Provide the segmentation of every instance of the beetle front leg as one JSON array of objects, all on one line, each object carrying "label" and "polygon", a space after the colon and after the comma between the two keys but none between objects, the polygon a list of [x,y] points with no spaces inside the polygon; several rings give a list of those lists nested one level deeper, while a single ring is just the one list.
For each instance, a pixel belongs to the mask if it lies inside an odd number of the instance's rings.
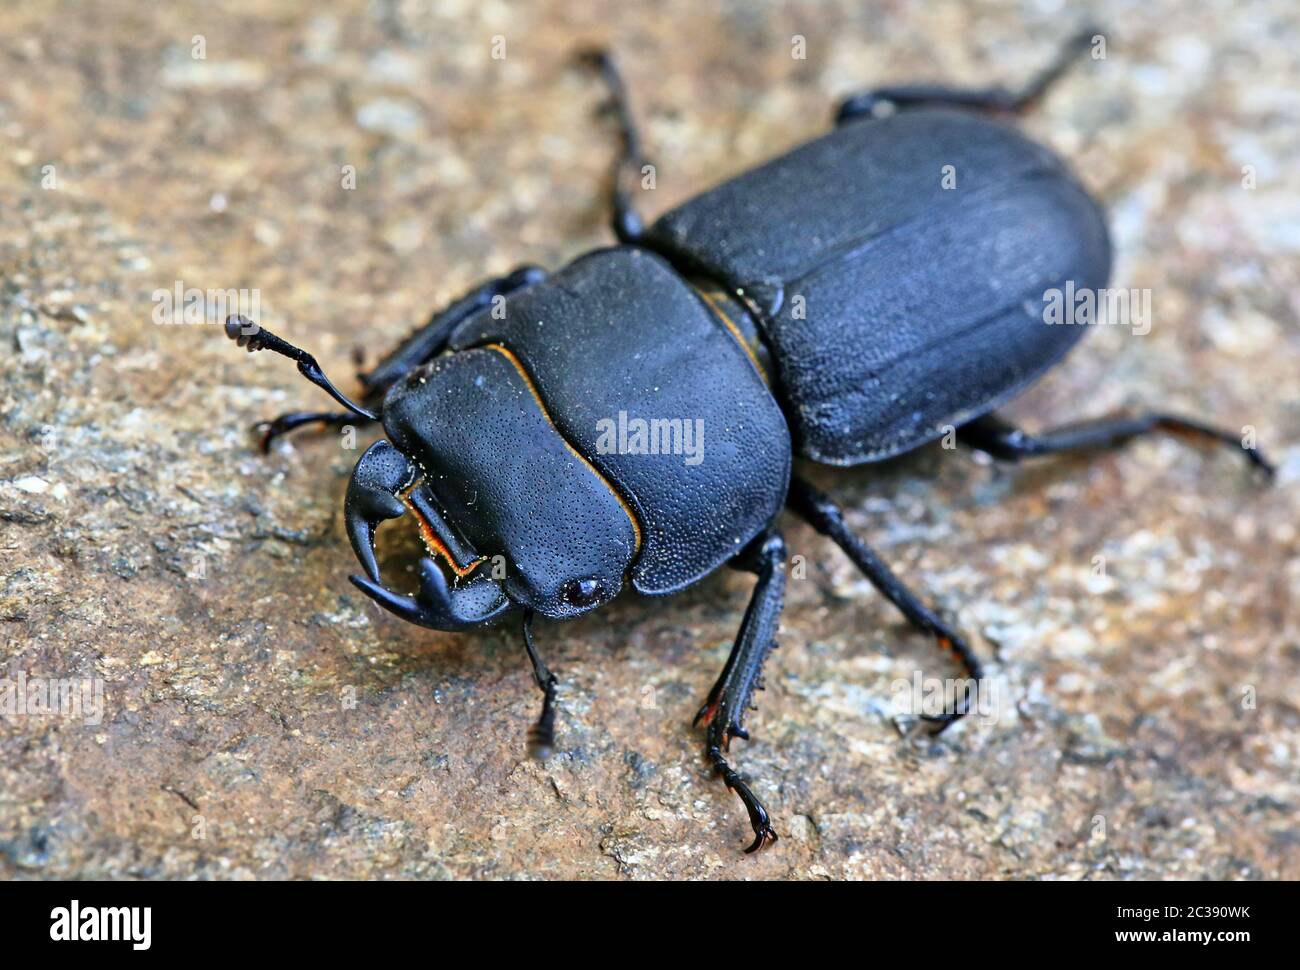
[{"label": "beetle front leg", "polygon": [[974,652],[959,633],[945,622],[902,583],[872,549],[848,528],[839,505],[804,481],[796,477],[791,482],[787,501],[791,509],[820,533],[832,539],[868,579],[916,628],[933,636],[962,666],[967,681],[952,708],[939,715],[921,715],[920,720],[928,725],[936,735],[969,713],[975,692],[983,676],[982,667]]},{"label": "beetle front leg", "polygon": [[785,545],[780,533],[770,526],[733,563],[733,567],[756,573],[758,578],[738,634],[725,667],[693,723],[706,725],[706,753],[715,771],[743,803],[748,813],[755,838],[744,852],[752,853],[776,842],[778,837],[771,824],[768,812],[724,757],[734,736],[748,741],[749,736],[743,725],[743,718],[750,705],[754,691],[763,689],[762,670],[765,659],[775,646],[775,636],[783,602]]},{"label": "beetle front leg", "polygon": [[545,270],[533,265],[524,265],[503,276],[487,279],[444,308],[434,312],[425,324],[414,331],[367,373],[357,375],[365,386],[367,398],[377,395],[381,400],[390,386],[443,351],[456,327],[474,314],[490,307],[495,299],[515,293],[545,279]]},{"label": "beetle front leg", "polygon": [[535,647],[531,627],[534,614],[532,610],[525,610],[523,620],[523,634],[525,647],[532,665],[536,684],[543,694],[543,706],[537,722],[529,731],[529,751],[537,760],[544,760],[550,756],[554,743],[555,704],[558,680],[541,659]]},{"label": "beetle front leg", "polygon": [[853,95],[843,100],[837,109],[835,122],[837,126],[860,118],[873,116],[879,106],[885,105],[900,109],[911,107],[956,107],[1015,113],[1022,112],[1040,100],[1051,86],[1092,43],[1098,28],[1088,28],[1079,31],[1064,44],[1055,59],[1020,89],[1014,90],[998,85],[982,88],[969,88],[936,84],[918,84],[883,87]]},{"label": "beetle front leg", "polygon": [[255,428],[261,432],[260,446],[263,452],[267,453],[275,439],[300,427],[315,425],[339,427],[351,424],[369,425],[371,420],[346,412],[287,412],[269,421],[259,422]]},{"label": "beetle front leg", "polygon": [[1136,416],[1100,418],[1031,435],[992,414],[986,415],[964,425],[957,432],[959,440],[999,460],[1016,461],[1030,457],[1113,448],[1141,435],[1161,431],[1211,443],[1228,445],[1240,450],[1247,461],[1271,478],[1275,470],[1271,462],[1255,447],[1246,445],[1241,435],[1191,419],[1160,412],[1150,412]]}]

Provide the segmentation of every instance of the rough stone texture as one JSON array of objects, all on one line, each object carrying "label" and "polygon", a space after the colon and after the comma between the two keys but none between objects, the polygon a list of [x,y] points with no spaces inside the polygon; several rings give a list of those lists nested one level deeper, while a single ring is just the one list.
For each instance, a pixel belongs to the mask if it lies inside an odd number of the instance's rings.
[{"label": "rough stone texture", "polygon": [[[558,755],[546,764],[527,761],[523,737],[538,701],[514,630],[460,637],[416,630],[380,613],[352,589],[339,509],[354,452],[330,436],[303,436],[264,458],[253,449],[249,423],[282,410],[326,403],[282,361],[238,353],[215,325],[154,325],[154,289],[258,287],[263,322],[310,346],[332,373],[347,376],[354,345],[382,348],[475,279],[527,260],[552,265],[608,240],[600,200],[613,145],[596,86],[566,60],[581,43],[610,42],[621,56],[659,173],[650,213],[823,129],[834,98],[862,85],[935,76],[970,82],[1027,77],[1076,16],[1054,1],[972,9],[962,3],[653,4],[411,2],[86,3],[6,3],[0,40],[0,547],[0,659],[8,675],[103,678],[106,710],[101,724],[37,715],[0,719],[0,875],[23,877],[1244,878],[1300,876],[1299,542],[1300,88],[1300,9],[1290,2],[1100,3],[1109,55],[1070,76],[1025,125],[1071,158],[1114,213],[1120,285],[1151,288],[1156,322],[1147,337],[1100,327],[1068,363],[1011,408],[1032,426],[1152,402],[1255,428],[1282,468],[1274,488],[1261,488],[1235,456],[1154,438],[1101,457],[1002,468],[936,447],[883,467],[817,474],[896,567],[968,630],[1010,701],[996,721],[967,724],[927,751],[899,740],[891,683],[916,671],[951,674],[927,638],[912,633],[829,545],[795,522],[786,533],[808,576],[792,580],[780,649],[736,760],[774,812],[783,841],[758,859],[739,856],[749,830],[739,803],[709,776],[688,721],[723,661],[751,581],[727,571],[669,602],[627,601],[538,637],[563,678]],[[807,59],[790,57],[793,34],[807,37]],[[490,58],[495,34],[506,37],[506,59]]]}]

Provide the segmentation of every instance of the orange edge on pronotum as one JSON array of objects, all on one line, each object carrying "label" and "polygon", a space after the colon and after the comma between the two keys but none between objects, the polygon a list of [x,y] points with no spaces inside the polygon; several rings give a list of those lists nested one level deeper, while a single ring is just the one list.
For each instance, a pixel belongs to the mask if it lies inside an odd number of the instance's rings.
[{"label": "orange edge on pronotum", "polygon": [[503,344],[485,344],[486,349],[495,350],[504,356],[517,370],[546,420],[556,432],[565,446],[610,492],[616,499],[627,516],[634,531],[635,549],[638,553],[642,545],[642,532],[638,520],[622,495],[611,484],[602,473],[561,434],[550,414],[531,376],[516,355]]},{"label": "orange edge on pronotum", "polygon": [[770,384],[769,376],[759,361],[757,356],[751,347],[744,339],[742,334],[736,325],[725,312],[717,301],[717,295],[703,290],[696,290],[709,308],[723,324],[732,336],[749,357],[756,370],[765,382]]}]

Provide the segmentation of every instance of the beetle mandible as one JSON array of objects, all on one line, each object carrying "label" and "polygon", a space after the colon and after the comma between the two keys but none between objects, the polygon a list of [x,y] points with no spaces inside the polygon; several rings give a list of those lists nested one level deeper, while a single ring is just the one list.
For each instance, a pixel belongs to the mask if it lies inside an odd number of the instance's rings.
[{"label": "beetle mandible", "polygon": [[[608,602],[627,586],[648,597],[675,593],[726,565],[757,574],[756,586],[725,666],[697,715],[711,767],[744,803],[754,831],[749,853],[778,839],[768,813],[727,759],[773,646],[783,599],[785,546],[776,520],[785,506],[837,544],[885,597],[959,661],[967,680],[945,712],[920,719],[935,734],[967,714],[983,671],[964,637],[902,583],[868,545],[850,531],[837,504],[790,472],[793,456],[836,466],[875,462],[915,449],[954,428],[959,440],[1000,460],[1109,447],[1158,429],[1232,445],[1266,473],[1270,463],[1230,432],[1164,412],[1101,418],[1031,435],[993,413],[1061,359],[1087,328],[1044,324],[1044,293],[1068,286],[1094,292],[1107,285],[1112,253],[1102,211],[1060,160],[1001,120],[1035,103],[1093,39],[1085,30],[1070,39],[1050,66],[1020,90],[914,85],[874,89],[841,102],[833,131],[684,203],[646,227],[630,201],[629,184],[645,163],[622,81],[607,53],[583,55],[609,86],[622,144],[609,186],[617,246],[583,255],[551,277],[532,265],[486,282],[439,312],[361,378],[360,404],[338,391],[312,356],[241,316],[228,318],[226,332],[244,347],[287,355],[345,411],[288,413],[265,425],[264,444],[301,425],[381,421],[386,435],[360,457],[346,491],[345,528],[365,574],[350,580],[378,604],[418,626],[457,632],[521,612],[523,642],[544,700],[530,746],[543,757],[553,744],[557,681],[535,649],[532,619],[577,617]],[[376,526],[410,513],[425,544],[416,596],[403,595],[383,585],[374,549]],[[656,430],[678,440],[698,427],[699,461],[647,460],[648,447],[609,447],[612,421],[627,417],[685,418]],[[961,177],[958,191],[946,190],[936,175],[950,164]],[[504,579],[484,564],[502,556]]]}]

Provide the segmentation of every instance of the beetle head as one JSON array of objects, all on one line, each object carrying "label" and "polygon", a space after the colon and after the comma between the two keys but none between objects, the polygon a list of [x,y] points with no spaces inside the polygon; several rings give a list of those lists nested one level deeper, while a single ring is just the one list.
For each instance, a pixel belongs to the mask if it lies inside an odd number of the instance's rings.
[{"label": "beetle head", "polygon": [[[377,442],[359,460],[348,488],[345,511],[349,539],[367,575],[352,577],[353,583],[383,606],[415,624],[455,631],[494,620],[518,606],[554,618],[578,616],[615,597],[639,546],[636,521],[602,477],[561,439],[516,360],[510,354],[484,348],[440,358],[393,387],[384,401],[383,420],[390,439]],[[419,561],[419,592],[411,598],[382,586],[374,549],[375,528],[381,521],[410,516],[429,554]]]},{"label": "beetle head", "polygon": [[[460,584],[465,565],[454,560],[455,541],[445,529],[439,530],[429,519],[429,509],[422,496],[414,496],[418,486],[418,470],[410,460],[387,441],[381,440],[372,445],[363,455],[354,470],[345,501],[345,520],[350,543],[367,575],[350,577],[354,584],[381,605],[410,622],[435,629],[457,630],[488,622],[506,613],[512,606],[501,587],[486,570]],[[402,517],[410,510],[415,516],[430,554],[419,561],[419,591],[413,599],[383,587],[374,547],[375,530],[379,522]],[[434,554],[448,559],[445,567],[434,561]],[[449,584],[446,571],[456,578]]]},{"label": "beetle head", "polygon": [[[301,374],[363,420],[382,420],[390,438],[373,444],[357,462],[344,503],[348,536],[366,575],[349,578],[376,602],[410,622],[440,630],[458,630],[496,620],[516,606],[554,618],[580,615],[615,597],[640,546],[639,526],[630,509],[597,470],[562,438],[522,363],[505,347],[494,345],[435,358],[389,387],[380,412],[355,403],[333,385],[311,355],[243,317],[227,319],[226,334],[250,352],[268,350],[296,361]],[[383,586],[373,543],[378,524],[411,512],[429,555],[419,561],[419,593],[407,597]]]}]

